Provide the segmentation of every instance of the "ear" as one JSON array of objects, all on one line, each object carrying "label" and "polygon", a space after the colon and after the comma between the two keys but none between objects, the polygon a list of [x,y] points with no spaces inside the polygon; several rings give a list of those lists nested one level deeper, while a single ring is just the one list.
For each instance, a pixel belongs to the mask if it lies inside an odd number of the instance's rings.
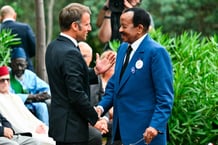
[{"label": "ear", "polygon": [[74,22],[71,23],[71,28],[74,30],[78,30],[79,28],[78,23]]},{"label": "ear", "polygon": [[140,23],[137,27],[137,30],[139,34],[143,33],[145,30],[144,26],[141,24]]},{"label": "ear", "polygon": [[13,19],[16,20],[17,16],[16,12],[15,14],[14,12]]}]

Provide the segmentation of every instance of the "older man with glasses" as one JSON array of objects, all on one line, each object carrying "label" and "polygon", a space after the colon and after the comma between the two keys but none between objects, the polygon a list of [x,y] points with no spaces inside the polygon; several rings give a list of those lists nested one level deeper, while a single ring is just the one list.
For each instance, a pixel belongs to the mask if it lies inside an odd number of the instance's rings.
[{"label": "older man with glasses", "polygon": [[[34,145],[36,144],[35,139],[39,141],[41,144],[46,145],[54,145],[55,143],[53,139],[48,137],[48,126],[47,126],[42,122],[35,117],[25,106],[22,101],[20,97],[15,94],[9,92],[10,84],[10,79],[9,70],[7,66],[1,66],[0,69],[0,115],[0,144],[2,145],[2,144],[6,145],[5,142],[11,145],[13,145],[14,141],[19,143],[21,145],[25,144],[26,145],[30,142],[29,144]],[[13,132],[9,129],[5,129],[5,127],[9,127],[11,126],[5,124],[6,120],[3,118],[6,118],[13,128]],[[29,139],[24,136],[31,136],[34,138]],[[22,134],[24,137],[21,137]]]}]

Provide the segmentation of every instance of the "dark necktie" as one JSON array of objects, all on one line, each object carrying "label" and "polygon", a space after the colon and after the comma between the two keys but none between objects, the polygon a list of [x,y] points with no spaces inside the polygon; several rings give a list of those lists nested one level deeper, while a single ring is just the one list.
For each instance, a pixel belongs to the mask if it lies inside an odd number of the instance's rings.
[{"label": "dark necktie", "polygon": [[76,47],[80,52],[80,49],[78,45]]},{"label": "dark necktie", "polygon": [[121,79],[124,72],[129,62],[129,60],[132,49],[131,45],[129,45],[129,46],[126,53],[126,57],[123,65],[121,71],[120,75],[120,79]]}]

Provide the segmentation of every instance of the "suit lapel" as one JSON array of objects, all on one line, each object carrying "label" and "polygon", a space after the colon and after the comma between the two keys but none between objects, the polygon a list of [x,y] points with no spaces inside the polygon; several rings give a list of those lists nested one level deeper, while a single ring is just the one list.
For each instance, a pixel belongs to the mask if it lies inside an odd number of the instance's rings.
[{"label": "suit lapel", "polygon": [[78,49],[74,43],[68,38],[61,35],[59,35],[57,39],[57,40],[62,41],[66,41],[64,42],[70,45],[73,45],[71,46],[75,48]]},{"label": "suit lapel", "polygon": [[[144,40],[141,43],[132,57],[132,58],[129,63],[120,81],[119,89],[118,90],[123,86],[130,76],[135,74],[137,70],[136,67],[136,63],[141,60],[143,61],[144,53],[145,53],[146,45],[145,45],[147,40],[148,40],[149,37],[147,35]],[[119,66],[120,66],[118,73],[120,75],[122,64],[124,57],[125,57],[125,52],[121,52],[124,53],[124,55],[122,55],[122,59],[121,60],[122,62],[119,62]],[[127,45],[125,50],[126,52],[127,47]]]},{"label": "suit lapel", "polygon": [[123,43],[120,47],[118,51],[118,55],[116,55],[120,57],[117,57],[116,61],[115,72],[117,72],[115,77],[116,79],[115,78],[116,83],[114,84],[119,85],[120,83],[120,75],[124,59],[126,50],[127,50],[128,44],[129,43]]}]

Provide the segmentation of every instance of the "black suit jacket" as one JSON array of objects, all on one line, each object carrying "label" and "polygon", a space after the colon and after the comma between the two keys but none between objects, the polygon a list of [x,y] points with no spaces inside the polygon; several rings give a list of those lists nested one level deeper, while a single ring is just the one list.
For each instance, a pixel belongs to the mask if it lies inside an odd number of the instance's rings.
[{"label": "black suit jacket", "polygon": [[1,113],[0,114],[0,137],[4,137],[4,127],[11,128],[13,130],[12,126],[8,120],[4,117],[3,117]]},{"label": "black suit jacket", "polygon": [[49,135],[59,142],[79,142],[88,141],[88,123],[94,125],[98,119],[97,114],[94,109],[90,104],[89,99],[90,90],[89,85],[89,78],[92,78],[97,81],[97,78],[92,68],[89,70],[79,50],[71,40],[60,35],[57,39],[50,43],[47,49],[46,54],[46,67],[52,96],[51,105],[51,109],[49,119]]},{"label": "black suit jacket", "polygon": [[17,36],[16,37],[21,39],[21,44],[11,46],[12,48],[15,47],[21,47],[25,50],[27,57],[28,65],[29,67],[27,68],[31,69],[32,70],[34,68],[28,68],[31,67],[33,67],[32,64],[32,60],[31,62],[30,58],[35,56],[35,46],[36,44],[35,35],[32,30],[30,26],[27,24],[10,20],[6,20],[8,21],[3,22],[1,26],[1,29],[10,29],[12,32],[12,34],[17,34]]}]

